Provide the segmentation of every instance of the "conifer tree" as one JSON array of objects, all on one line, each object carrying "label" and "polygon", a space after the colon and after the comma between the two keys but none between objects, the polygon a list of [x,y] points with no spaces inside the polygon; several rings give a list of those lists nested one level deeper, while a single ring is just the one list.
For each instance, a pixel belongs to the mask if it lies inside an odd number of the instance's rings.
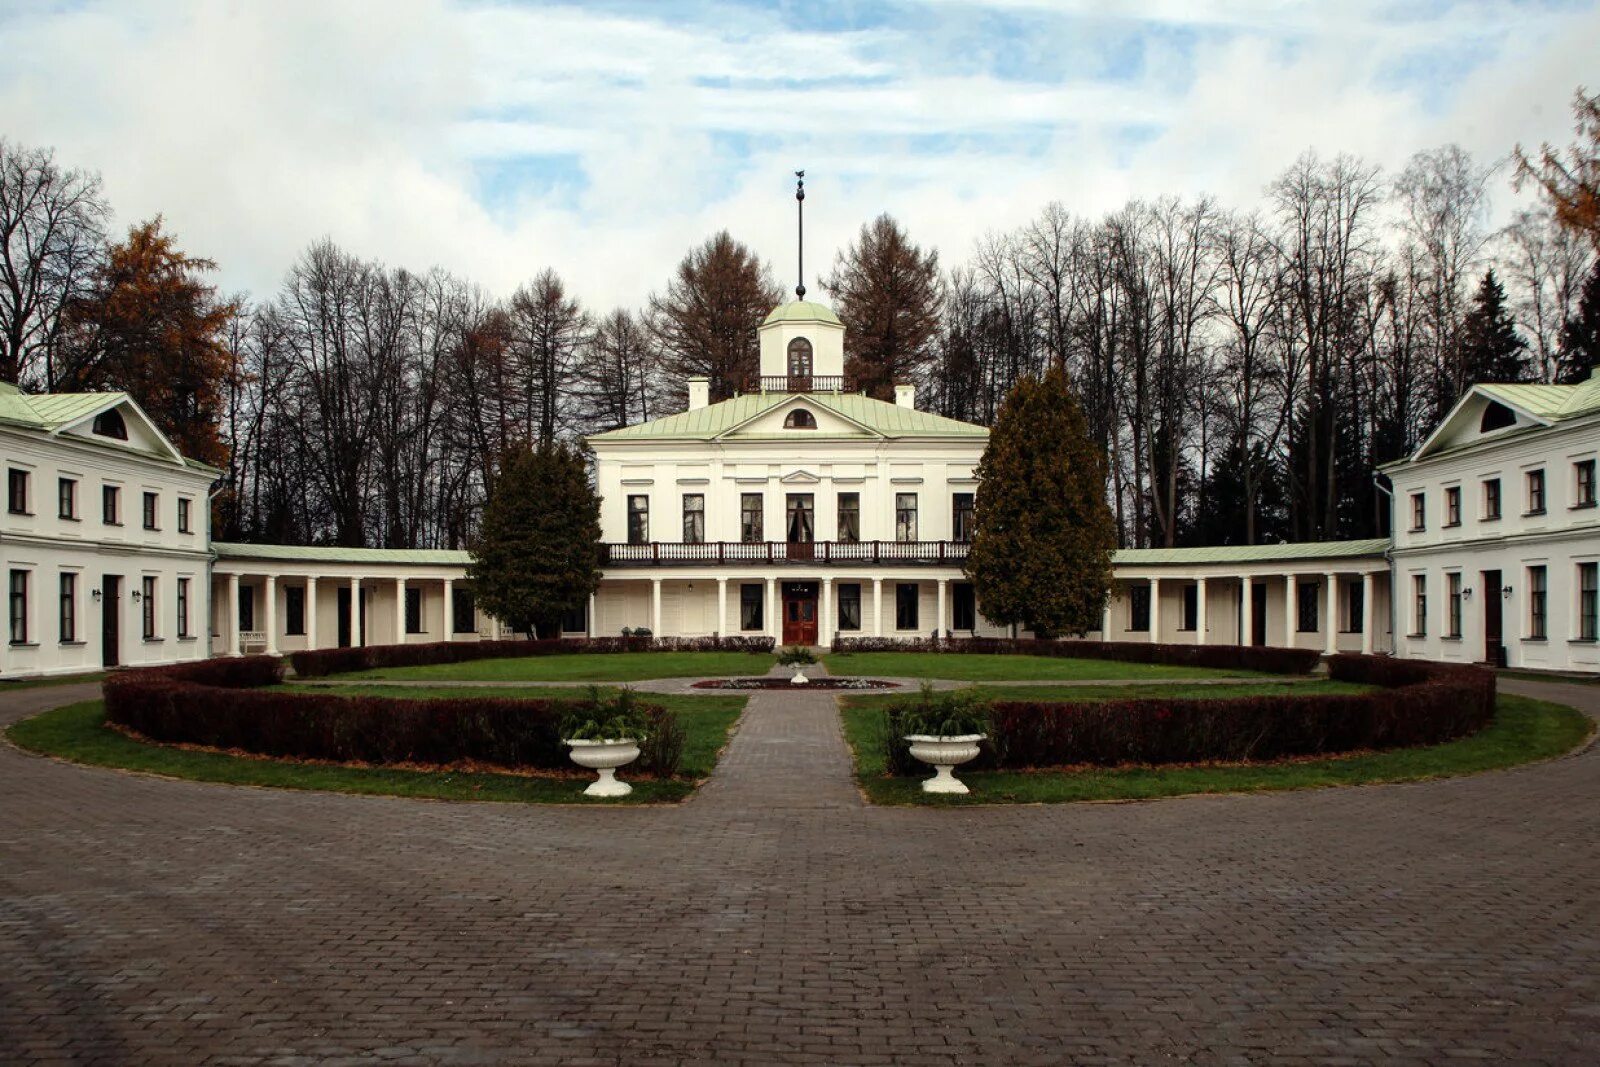
[{"label": "conifer tree", "polygon": [[823,284],[835,298],[836,310],[847,329],[845,340],[845,372],[863,392],[880,400],[893,400],[895,384],[918,381],[935,362],[943,298],[937,251],[922,251],[892,217],[885,213],[863,227],[856,242],[837,255],[832,274]]},{"label": "conifer tree", "polygon": [[1506,306],[1504,291],[1491,268],[1485,274],[1473,297],[1472,305],[1463,319],[1460,354],[1463,382],[1466,387],[1476,382],[1512,383],[1526,381],[1528,377],[1527,346],[1517,332],[1512,318]]},{"label": "conifer tree", "polygon": [[490,489],[467,575],[477,605],[520,634],[557,636],[563,615],[583,608],[599,583],[602,554],[598,499],[590,483],[583,454],[558,442],[535,449],[519,448],[507,455]]},{"label": "conifer tree", "polygon": [[994,622],[1024,627],[1043,638],[1098,629],[1111,584],[1111,558],[1116,545],[1115,523],[1106,499],[1106,457],[1089,436],[1086,420],[1064,370],[1057,366],[1040,378],[1023,378],[1016,384],[1000,409],[978,469],[975,534],[966,567],[984,616]]},{"label": "conifer tree", "polygon": [[1592,370],[1600,366],[1600,261],[1597,261],[1585,280],[1577,306],[1563,327],[1560,340],[1560,362],[1563,369],[1561,379],[1565,383],[1580,383],[1587,380]]}]

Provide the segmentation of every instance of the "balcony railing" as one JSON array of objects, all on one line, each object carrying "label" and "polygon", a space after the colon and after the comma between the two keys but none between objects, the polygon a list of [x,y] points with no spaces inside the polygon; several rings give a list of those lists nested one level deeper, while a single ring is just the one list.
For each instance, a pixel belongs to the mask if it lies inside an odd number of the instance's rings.
[{"label": "balcony railing", "polygon": [[958,563],[967,559],[970,543],[957,541],[763,542],[718,542],[699,543],[657,542],[639,544],[609,543],[605,545],[607,566],[645,566],[711,564],[871,565],[881,563],[934,565]]},{"label": "balcony railing", "polygon": [[836,393],[853,391],[855,387],[852,379],[839,375],[791,375],[763,376],[749,378],[746,383],[746,391],[768,393]]}]

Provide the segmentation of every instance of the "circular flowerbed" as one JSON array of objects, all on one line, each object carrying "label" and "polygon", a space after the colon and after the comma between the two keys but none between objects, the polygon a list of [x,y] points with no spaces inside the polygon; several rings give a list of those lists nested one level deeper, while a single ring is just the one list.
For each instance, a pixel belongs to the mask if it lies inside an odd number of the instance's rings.
[{"label": "circular flowerbed", "polygon": [[796,691],[819,690],[874,690],[900,688],[898,683],[878,679],[845,677],[833,677],[815,678],[803,683],[796,684],[787,678],[763,677],[712,679],[693,683],[693,688],[731,690],[789,690]]}]

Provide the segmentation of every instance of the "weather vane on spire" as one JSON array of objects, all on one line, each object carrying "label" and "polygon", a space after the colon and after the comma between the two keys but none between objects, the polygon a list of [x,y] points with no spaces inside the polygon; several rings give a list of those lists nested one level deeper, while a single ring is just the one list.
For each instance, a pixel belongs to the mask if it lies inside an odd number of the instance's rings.
[{"label": "weather vane on spire", "polygon": [[797,187],[795,196],[797,203],[797,223],[798,231],[797,254],[797,264],[799,280],[795,290],[798,299],[803,299],[806,291],[803,280],[803,202],[805,198],[804,183],[805,170],[797,170],[795,174],[797,179]]}]

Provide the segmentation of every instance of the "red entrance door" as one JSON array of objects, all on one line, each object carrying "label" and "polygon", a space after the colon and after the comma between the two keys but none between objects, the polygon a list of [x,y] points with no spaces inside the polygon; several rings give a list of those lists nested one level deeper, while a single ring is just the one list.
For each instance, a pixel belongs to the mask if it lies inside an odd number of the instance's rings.
[{"label": "red entrance door", "polygon": [[783,583],[783,613],[782,644],[787,645],[816,645],[818,636],[817,611],[817,589],[815,583]]}]

